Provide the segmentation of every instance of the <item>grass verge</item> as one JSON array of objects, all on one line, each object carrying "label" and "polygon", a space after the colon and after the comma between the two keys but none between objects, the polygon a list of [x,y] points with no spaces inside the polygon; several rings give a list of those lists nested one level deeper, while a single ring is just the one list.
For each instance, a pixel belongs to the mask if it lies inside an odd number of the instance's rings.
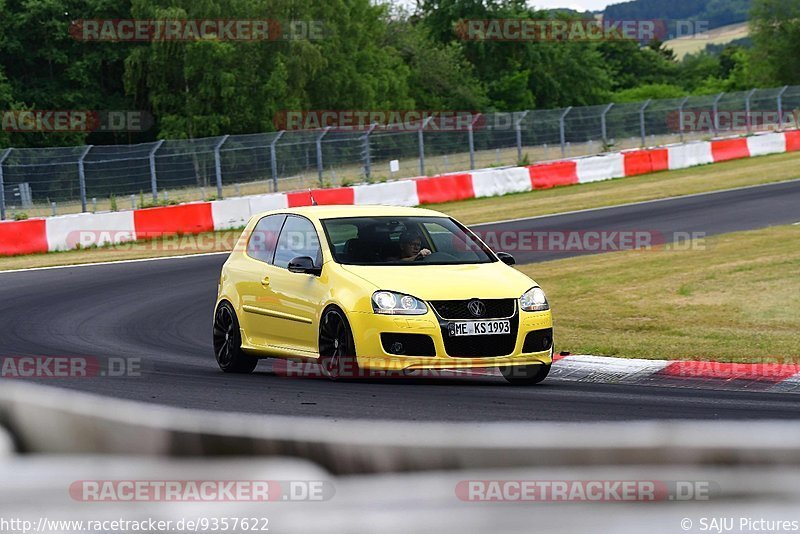
[{"label": "grass verge", "polygon": [[794,225],[717,236],[705,240],[705,250],[663,251],[628,251],[561,260],[520,267],[522,271],[536,279],[548,293],[555,317],[557,350],[566,350],[573,353],[660,359],[681,359],[744,362],[800,362],[800,275],[800,226]]},{"label": "grass verge", "polygon": [[[787,180],[798,177],[797,165],[800,160],[800,152],[796,152],[727,162],[677,171],[667,171],[641,176],[509,195],[426,206],[447,213],[469,225],[506,219],[537,216],[656,199]],[[150,243],[125,244],[121,246],[16,257],[0,257],[0,270],[6,270],[171,256],[231,250],[239,231],[227,231],[183,237]]]}]

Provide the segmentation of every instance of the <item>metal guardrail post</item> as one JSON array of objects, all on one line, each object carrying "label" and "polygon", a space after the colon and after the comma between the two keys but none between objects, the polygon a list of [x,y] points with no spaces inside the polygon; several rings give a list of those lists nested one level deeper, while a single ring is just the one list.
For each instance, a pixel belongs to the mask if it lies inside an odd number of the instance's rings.
[{"label": "metal guardrail post", "polygon": [[324,183],[323,177],[324,169],[323,165],[322,146],[321,144],[323,139],[327,134],[332,127],[328,126],[322,132],[316,139],[316,150],[317,166],[318,178],[320,187],[323,187]]},{"label": "metal guardrail post", "polygon": [[4,178],[3,166],[4,162],[11,153],[14,148],[7,148],[0,157],[0,220],[5,220],[6,216],[5,191]]},{"label": "metal guardrail post", "polygon": [[751,133],[752,129],[751,108],[751,99],[753,95],[756,91],[756,89],[752,89],[746,96],[745,102],[746,122],[747,133]]},{"label": "metal guardrail post", "polygon": [[483,115],[479,112],[474,118],[468,125],[468,140],[469,148],[470,170],[475,170],[475,157],[474,134],[474,125],[479,119]]},{"label": "metal guardrail post", "polygon": [[716,96],[712,107],[713,119],[712,123],[713,129],[714,136],[718,135],[719,127],[719,122],[718,105],[721,98],[726,94],[723,92]]},{"label": "metal guardrail post", "polygon": [[87,212],[86,182],[85,177],[84,159],[94,145],[87,145],[81,155],[78,161],[79,187],[82,212]]},{"label": "metal guardrail post", "polygon": [[783,119],[782,100],[784,93],[788,90],[789,86],[787,85],[782,88],[779,92],[777,96],[778,117],[779,123],[779,128],[782,132],[783,128]]},{"label": "metal guardrail post", "polygon": [[420,176],[425,176],[425,161],[424,138],[424,130],[433,118],[433,116],[428,116],[421,125],[418,131],[419,157],[419,162]]},{"label": "metal guardrail post", "polygon": [[645,115],[645,111],[649,106],[652,102],[652,99],[648,99],[643,105],[640,109],[640,133],[641,135],[642,147],[646,147],[646,134]]},{"label": "metal guardrail post", "polygon": [[612,109],[615,104],[610,102],[603,111],[601,115],[601,129],[602,139],[605,146],[608,146],[607,123],[607,116],[608,112]]},{"label": "metal guardrail post", "polygon": [[164,142],[164,140],[159,140],[150,152],[149,155],[149,167],[151,178],[151,189],[153,201],[156,204],[158,200],[158,192],[157,177],[155,159],[155,155],[156,153]]},{"label": "metal guardrail post", "polygon": [[224,135],[220,142],[214,147],[215,167],[216,180],[217,194],[217,199],[222,200],[223,198],[221,160],[220,150],[229,137],[229,135]]},{"label": "metal guardrail post", "polygon": [[516,144],[517,150],[517,160],[518,162],[522,160],[522,139],[521,124],[522,122],[530,112],[529,110],[525,110],[520,116],[517,121],[515,121]]},{"label": "metal guardrail post", "polygon": [[565,122],[565,118],[573,108],[570,106],[563,112],[559,119],[560,139],[562,157],[566,155],[566,145]]},{"label": "metal guardrail post", "polygon": [[278,192],[278,170],[276,154],[276,144],[282,137],[285,134],[285,130],[281,130],[273,140],[270,144],[270,150],[271,168],[273,187],[273,192]]},{"label": "metal guardrail post", "polygon": [[365,175],[368,180],[371,176],[371,159],[370,140],[370,136],[374,130],[378,125],[377,123],[373,123],[365,134],[364,137],[364,165]]},{"label": "metal guardrail post", "polygon": [[679,117],[679,125],[680,141],[683,142],[684,138],[684,128],[685,124],[684,119],[683,110],[690,97],[686,96],[681,102],[678,109]]}]

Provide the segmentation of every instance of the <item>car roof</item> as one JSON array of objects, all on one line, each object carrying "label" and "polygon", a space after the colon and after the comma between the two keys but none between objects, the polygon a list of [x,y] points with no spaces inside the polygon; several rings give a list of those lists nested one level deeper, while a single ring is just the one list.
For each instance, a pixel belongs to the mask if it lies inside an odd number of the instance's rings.
[{"label": "car roof", "polygon": [[448,217],[444,214],[433,210],[419,208],[377,205],[324,205],[322,206],[307,206],[273,210],[258,214],[258,218],[272,214],[296,214],[312,219],[325,219],[355,217],[388,216],[407,217],[415,216],[420,217]]}]

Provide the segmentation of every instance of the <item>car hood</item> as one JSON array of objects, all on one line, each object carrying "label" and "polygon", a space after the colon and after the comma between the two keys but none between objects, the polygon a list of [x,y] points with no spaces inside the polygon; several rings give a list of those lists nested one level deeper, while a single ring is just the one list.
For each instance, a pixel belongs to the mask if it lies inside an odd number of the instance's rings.
[{"label": "car hood", "polygon": [[424,300],[455,300],[475,298],[489,299],[502,298],[517,298],[536,284],[528,277],[515,269],[500,262],[486,264],[466,265],[420,265],[398,266],[368,266],[342,265],[344,269],[374,285],[378,289],[395,291],[408,294]]}]

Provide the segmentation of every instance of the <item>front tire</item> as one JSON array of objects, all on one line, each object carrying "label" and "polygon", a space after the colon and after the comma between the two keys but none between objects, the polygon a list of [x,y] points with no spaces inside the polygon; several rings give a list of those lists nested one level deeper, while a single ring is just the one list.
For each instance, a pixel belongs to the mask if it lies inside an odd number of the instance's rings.
[{"label": "front tire", "polygon": [[535,364],[533,365],[499,367],[501,373],[507,382],[516,386],[531,386],[542,382],[548,375],[551,368],[551,364]]},{"label": "front tire", "polygon": [[320,357],[319,361],[323,374],[332,380],[357,376],[359,372],[353,336],[347,319],[342,311],[334,306],[324,312],[320,322],[319,347]]},{"label": "front tire", "polygon": [[218,364],[222,372],[244,374],[251,373],[256,367],[258,362],[256,358],[246,355],[241,349],[241,331],[235,311],[229,303],[223,302],[219,306],[215,315],[213,333],[213,341],[215,356]]}]

